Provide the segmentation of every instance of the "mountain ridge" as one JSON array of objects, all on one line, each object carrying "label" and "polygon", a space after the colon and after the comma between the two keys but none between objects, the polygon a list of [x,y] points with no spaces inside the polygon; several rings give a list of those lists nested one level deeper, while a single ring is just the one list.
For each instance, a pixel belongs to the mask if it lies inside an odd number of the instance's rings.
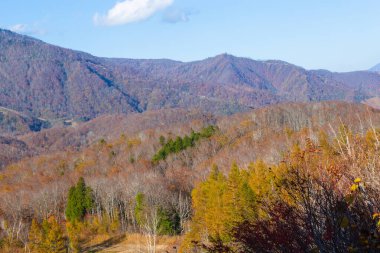
[{"label": "mountain ridge", "polygon": [[51,45],[28,36],[19,35],[10,31],[0,30],[0,105],[32,116],[50,119],[69,118],[94,118],[102,114],[117,113],[131,113],[170,108],[190,108],[218,114],[229,114],[284,102],[301,102],[335,100],[358,102],[380,95],[380,74],[365,71],[342,73],[336,73],[323,70],[309,70],[278,60],[260,61],[224,54],[193,62],[183,62],[166,59],[131,59],[98,57],[82,52]]}]

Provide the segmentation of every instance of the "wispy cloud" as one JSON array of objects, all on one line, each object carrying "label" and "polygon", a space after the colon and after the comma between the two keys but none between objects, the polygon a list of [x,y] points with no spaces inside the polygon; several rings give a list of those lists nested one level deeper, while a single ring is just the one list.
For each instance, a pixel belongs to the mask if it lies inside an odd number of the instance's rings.
[{"label": "wispy cloud", "polygon": [[164,14],[162,19],[164,22],[171,23],[187,22],[190,20],[190,16],[194,14],[195,12],[190,10],[174,9],[168,9]]},{"label": "wispy cloud", "polygon": [[108,26],[121,25],[144,20],[148,18],[158,11],[162,10],[171,5],[174,0],[125,0],[115,4],[107,13],[106,15],[102,15],[97,13],[94,16],[94,23],[97,25],[104,25]]},{"label": "wispy cloud", "polygon": [[19,24],[16,24],[9,26],[8,29],[14,32],[27,35],[42,35],[46,34],[46,31],[42,29],[37,27],[37,25]]},{"label": "wispy cloud", "polygon": [[11,26],[10,25],[9,29],[14,32],[21,33],[25,32],[27,29],[27,25],[25,24],[16,24]]}]

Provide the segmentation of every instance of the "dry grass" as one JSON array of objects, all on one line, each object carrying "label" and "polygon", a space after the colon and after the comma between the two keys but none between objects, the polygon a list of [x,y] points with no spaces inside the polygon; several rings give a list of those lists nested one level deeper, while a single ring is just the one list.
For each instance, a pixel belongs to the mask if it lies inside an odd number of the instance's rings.
[{"label": "dry grass", "polygon": [[[111,253],[140,253],[138,252],[144,253],[148,251],[146,244],[146,240],[144,236],[140,234],[126,234],[125,239],[118,243],[110,246],[99,251],[94,251],[92,252]],[[157,238],[157,242],[156,253],[176,253],[179,246],[182,241],[183,237],[175,236],[172,237],[168,236],[162,236]]]}]

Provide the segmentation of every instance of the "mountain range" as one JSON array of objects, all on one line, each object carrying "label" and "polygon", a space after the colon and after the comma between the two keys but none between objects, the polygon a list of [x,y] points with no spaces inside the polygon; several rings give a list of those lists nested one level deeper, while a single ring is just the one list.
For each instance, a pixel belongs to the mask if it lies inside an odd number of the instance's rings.
[{"label": "mountain range", "polygon": [[257,61],[225,54],[195,62],[182,62],[163,59],[155,60],[116,59],[95,57],[89,54],[51,45],[30,37],[21,35],[5,30],[0,30],[0,106],[34,117],[54,121],[62,119],[91,119],[103,114],[116,113],[128,114],[160,109],[175,108],[198,109],[202,111],[218,114],[231,114],[282,102],[301,102],[335,100],[358,102],[380,96],[380,73],[369,71],[362,71],[343,73],[330,72],[326,70],[309,70],[281,61]]}]

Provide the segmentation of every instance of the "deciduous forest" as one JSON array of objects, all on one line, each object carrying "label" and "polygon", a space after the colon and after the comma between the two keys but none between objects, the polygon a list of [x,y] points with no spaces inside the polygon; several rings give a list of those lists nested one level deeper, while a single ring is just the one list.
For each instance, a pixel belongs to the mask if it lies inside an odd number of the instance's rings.
[{"label": "deciduous forest", "polygon": [[[57,135],[57,129],[48,129],[31,137],[40,147],[50,151],[22,158],[16,162],[9,163],[0,173],[0,218],[1,222],[0,245],[2,252],[100,252],[103,246],[116,244],[129,236],[139,236],[142,245],[136,251],[151,252],[378,252],[380,248],[380,172],[380,112],[367,106],[333,102],[328,103],[280,105],[231,116],[213,117],[191,116],[186,120],[173,124],[171,119],[164,127],[148,124],[135,131],[132,125],[113,137],[95,139],[78,146],[55,148],[67,135]],[[84,139],[83,125],[91,128],[90,122],[78,126],[71,136]],[[161,247],[162,238],[174,238],[164,251]],[[160,118],[168,117],[163,111]],[[115,129],[120,129],[117,125],[109,126]],[[338,107],[340,115],[334,115]]]}]

